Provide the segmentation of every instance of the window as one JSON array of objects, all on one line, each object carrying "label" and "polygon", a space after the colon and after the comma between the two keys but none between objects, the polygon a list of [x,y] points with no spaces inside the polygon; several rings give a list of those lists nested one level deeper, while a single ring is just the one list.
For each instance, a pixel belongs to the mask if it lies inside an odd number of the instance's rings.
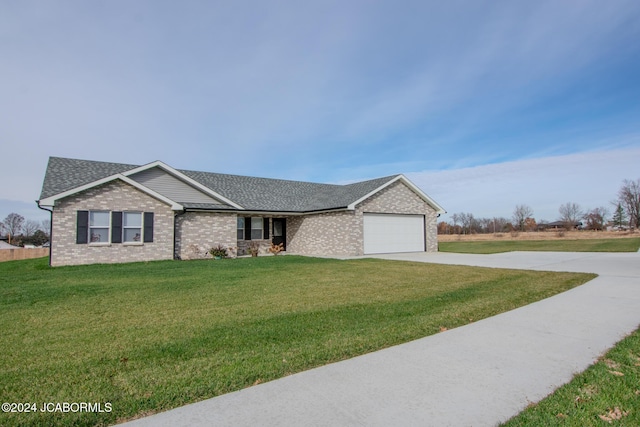
[{"label": "window", "polygon": [[269,218],[255,217],[237,217],[237,240],[263,240],[269,239],[269,228],[270,220]]},{"label": "window", "polygon": [[89,211],[89,243],[109,243],[110,217],[109,212],[97,211]]},{"label": "window", "polygon": [[142,242],[142,212],[123,212],[123,242]]},{"label": "window", "polygon": [[263,238],[263,219],[258,217],[252,217],[251,220],[251,238],[252,240],[261,239]]},{"label": "window", "polygon": [[154,241],[154,212],[139,212],[77,211],[76,236],[76,243],[79,244],[103,244],[134,243],[138,242],[150,243]]},{"label": "window", "polygon": [[240,240],[244,240],[245,232],[245,218],[241,217],[237,217],[237,239]]}]

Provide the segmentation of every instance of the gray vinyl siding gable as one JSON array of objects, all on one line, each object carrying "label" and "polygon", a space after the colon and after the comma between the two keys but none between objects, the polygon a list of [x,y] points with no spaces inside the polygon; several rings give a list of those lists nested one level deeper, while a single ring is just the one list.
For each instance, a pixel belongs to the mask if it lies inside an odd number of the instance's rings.
[{"label": "gray vinyl siding gable", "polygon": [[221,205],[225,203],[210,196],[157,167],[139,172],[129,177],[160,194],[172,200],[182,203],[213,204]]}]

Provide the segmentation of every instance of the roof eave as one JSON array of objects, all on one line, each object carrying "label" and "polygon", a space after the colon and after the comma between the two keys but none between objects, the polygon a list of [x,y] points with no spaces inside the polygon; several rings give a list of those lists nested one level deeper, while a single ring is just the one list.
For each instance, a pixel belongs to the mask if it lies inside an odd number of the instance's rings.
[{"label": "roof eave", "polygon": [[38,200],[38,203],[43,206],[55,207],[57,201],[97,186],[111,182],[115,180],[120,180],[157,199],[171,206],[171,210],[178,211],[184,210],[184,207],[180,204],[131,179],[122,174],[115,174],[110,176],[97,180],[46,198]]},{"label": "roof eave", "polygon": [[436,211],[437,214],[443,214],[447,212],[442,207],[408,179],[404,175],[400,174],[385,183],[367,194],[348,205],[348,210],[355,210],[356,206],[372,196],[396,182],[400,181],[406,185]]}]

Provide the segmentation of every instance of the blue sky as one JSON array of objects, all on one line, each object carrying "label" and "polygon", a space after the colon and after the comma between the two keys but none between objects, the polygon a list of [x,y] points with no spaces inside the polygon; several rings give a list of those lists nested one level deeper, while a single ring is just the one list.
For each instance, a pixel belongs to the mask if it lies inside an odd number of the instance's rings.
[{"label": "blue sky", "polygon": [[403,172],[451,213],[465,211],[480,216],[511,216],[515,204],[530,204],[537,219],[555,220],[559,204],[576,201],[586,207],[609,205],[623,179],[640,179],[640,9],[639,1],[335,1],[241,1],[229,2],[207,1],[0,1],[0,140],[3,161],[0,170],[0,220],[13,210],[35,220],[47,217],[32,203],[39,195],[48,156],[57,156],[138,164],[161,160],[177,168],[312,181],[342,183]]}]

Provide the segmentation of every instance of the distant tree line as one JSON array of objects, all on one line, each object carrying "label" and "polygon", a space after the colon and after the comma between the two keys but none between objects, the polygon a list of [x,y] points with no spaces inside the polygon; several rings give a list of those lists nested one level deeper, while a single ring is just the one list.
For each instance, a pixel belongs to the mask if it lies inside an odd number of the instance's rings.
[{"label": "distant tree line", "polygon": [[576,203],[565,203],[558,208],[559,215],[558,220],[550,223],[544,220],[536,222],[533,209],[529,206],[524,204],[516,206],[510,219],[502,217],[484,218],[477,218],[471,213],[453,213],[450,222],[441,221],[438,225],[438,234],[475,234],[520,231],[535,231],[553,228],[569,230],[579,228],[590,230],[603,230],[608,227],[620,230],[629,228],[633,230],[640,226],[640,179],[635,181],[624,180],[617,195],[617,199],[612,202],[614,209],[610,219],[607,207],[598,207],[586,210]]},{"label": "distant tree line", "polygon": [[16,213],[10,213],[0,224],[0,236],[14,246],[23,246],[28,245],[41,246],[49,241],[50,221],[46,220],[39,222],[31,220],[27,220],[22,216]]}]

